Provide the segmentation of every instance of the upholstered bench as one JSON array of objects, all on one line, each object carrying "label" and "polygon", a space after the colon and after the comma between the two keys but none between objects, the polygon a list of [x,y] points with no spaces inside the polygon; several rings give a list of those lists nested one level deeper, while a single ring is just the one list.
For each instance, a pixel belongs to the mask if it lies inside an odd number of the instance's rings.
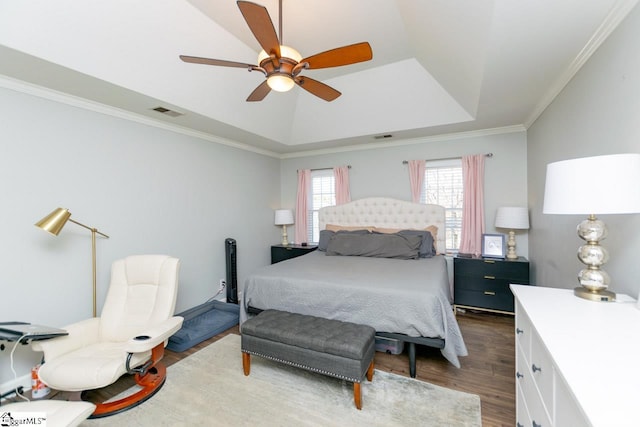
[{"label": "upholstered bench", "polygon": [[365,375],[370,382],[373,378],[375,345],[375,330],[369,326],[274,310],[267,310],[243,323],[241,327],[241,346],[244,374],[250,375],[250,355],[255,355],[315,372],[353,382],[355,406],[360,410],[362,406],[361,389],[360,384]]}]

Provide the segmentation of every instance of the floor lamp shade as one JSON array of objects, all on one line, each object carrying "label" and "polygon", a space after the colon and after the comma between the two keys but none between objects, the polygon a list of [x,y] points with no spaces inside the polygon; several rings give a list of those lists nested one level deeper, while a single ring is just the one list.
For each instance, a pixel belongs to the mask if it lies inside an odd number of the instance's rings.
[{"label": "floor lamp shade", "polygon": [[607,250],[598,244],[607,236],[607,229],[603,221],[599,220],[595,215],[604,214],[628,214],[640,212],[640,154],[630,153],[581,158],[550,163],[547,167],[543,213],[548,214],[577,214],[588,215],[587,219],[580,223],[577,228],[578,236],[587,242],[578,249],[578,258],[587,267],[579,272],[578,278],[581,287],[575,289],[576,296],[597,301],[615,301],[615,294],[606,290],[610,281],[608,274],[599,268],[610,258]]},{"label": "floor lamp shade", "polygon": [[57,208],[34,225],[56,236],[58,235],[72,214],[66,209],[61,208]]},{"label": "floor lamp shade", "polygon": [[56,236],[57,236],[68,221],[72,222],[91,231],[92,243],[92,267],[93,301],[93,315],[95,318],[97,314],[96,301],[97,280],[96,277],[96,233],[106,238],[109,238],[109,236],[99,231],[95,228],[87,226],[71,218],[71,214],[68,209],[61,208],[57,208],[35,224],[38,227]]}]

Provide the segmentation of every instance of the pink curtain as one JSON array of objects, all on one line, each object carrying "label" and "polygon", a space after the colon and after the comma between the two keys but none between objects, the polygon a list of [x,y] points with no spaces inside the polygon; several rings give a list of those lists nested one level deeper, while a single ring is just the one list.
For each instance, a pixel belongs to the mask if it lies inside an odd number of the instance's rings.
[{"label": "pink curtain", "polygon": [[482,254],[481,245],[482,234],[484,233],[484,198],[483,194],[484,174],[484,154],[478,154],[480,155],[462,156],[463,190],[464,194],[463,207],[463,219],[461,235],[461,242],[459,250],[462,253],[470,253],[476,255]]},{"label": "pink curtain", "polygon": [[349,170],[348,166],[341,166],[337,167],[334,167],[333,170],[335,181],[335,189],[336,205],[340,205],[351,201],[350,197],[349,180]]},{"label": "pink curtain", "polygon": [[425,168],[426,160],[408,160],[409,174],[410,184],[412,199],[413,203],[419,203],[423,185],[424,180]]},{"label": "pink curtain", "polygon": [[307,205],[308,199],[308,194],[311,178],[311,173],[310,169],[306,169],[302,170],[298,170],[298,184],[295,217],[295,223],[294,227],[295,235],[295,243],[300,244],[307,241],[307,227],[308,209]]}]

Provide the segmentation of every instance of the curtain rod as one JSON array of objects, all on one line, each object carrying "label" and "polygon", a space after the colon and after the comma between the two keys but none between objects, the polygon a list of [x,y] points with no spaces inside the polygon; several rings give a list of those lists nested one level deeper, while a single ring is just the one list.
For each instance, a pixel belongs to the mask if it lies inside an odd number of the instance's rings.
[{"label": "curtain rod", "polygon": [[[426,161],[437,161],[450,160],[459,159],[462,157],[446,157],[448,158],[429,159]],[[493,153],[489,152],[491,153],[486,153],[485,156],[489,158],[493,157]],[[402,163],[404,164],[408,164],[408,162],[407,160],[403,160]]]},{"label": "curtain rod", "polygon": [[[325,168],[315,168],[309,170],[311,171],[326,170],[333,169],[333,167],[327,167]],[[350,169],[351,169],[351,165],[347,165],[347,168]],[[299,170],[300,169],[296,170],[299,171]]]}]

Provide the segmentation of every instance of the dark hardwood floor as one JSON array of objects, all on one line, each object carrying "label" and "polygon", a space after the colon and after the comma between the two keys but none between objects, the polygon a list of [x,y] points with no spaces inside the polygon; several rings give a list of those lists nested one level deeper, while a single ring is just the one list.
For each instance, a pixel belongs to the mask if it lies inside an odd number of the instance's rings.
[{"label": "dark hardwood floor", "polygon": [[[461,369],[456,368],[443,358],[439,350],[417,345],[416,368],[417,378],[438,385],[452,389],[479,395],[481,399],[482,422],[484,427],[515,426],[515,367],[514,320],[512,316],[467,311],[466,313],[458,313],[457,317],[469,354],[461,359]],[[409,377],[408,355],[406,349],[400,356],[377,352],[375,356],[375,368]],[[126,375],[116,383],[103,389],[86,393],[84,399],[92,401],[103,401],[134,385],[133,379]],[[231,333],[240,334],[237,326],[181,353],[166,350],[164,360],[167,367]]]}]

